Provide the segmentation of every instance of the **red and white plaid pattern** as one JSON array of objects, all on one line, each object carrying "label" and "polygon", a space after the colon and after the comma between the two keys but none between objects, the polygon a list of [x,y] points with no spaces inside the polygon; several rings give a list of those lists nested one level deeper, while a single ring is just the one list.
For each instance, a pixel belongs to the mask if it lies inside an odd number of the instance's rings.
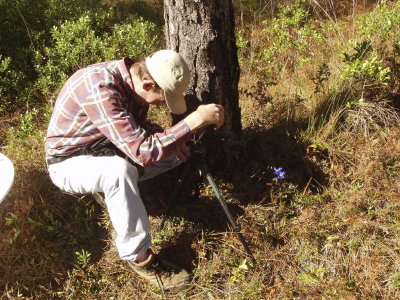
[{"label": "red and white plaid pattern", "polygon": [[171,156],[177,145],[188,140],[190,136],[190,130],[184,120],[167,130],[154,133],[153,128],[146,119],[148,106],[134,102],[133,84],[124,59],[95,64],[79,70],[69,78],[63,87],[56,101],[53,113],[48,128],[45,146],[47,157],[56,156],[68,156],[80,148],[93,142],[105,136],[134,161],[141,165],[147,165],[162,160],[167,157]]}]

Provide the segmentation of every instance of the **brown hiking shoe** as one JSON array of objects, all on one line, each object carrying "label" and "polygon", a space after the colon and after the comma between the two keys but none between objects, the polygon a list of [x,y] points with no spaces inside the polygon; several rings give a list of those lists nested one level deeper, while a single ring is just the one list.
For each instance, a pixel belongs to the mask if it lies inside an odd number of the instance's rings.
[{"label": "brown hiking shoe", "polygon": [[190,274],[184,269],[176,266],[166,261],[161,259],[151,252],[147,260],[140,263],[136,263],[132,260],[127,261],[129,266],[139,275],[147,280],[152,284],[155,285],[164,290],[169,290],[180,291],[189,287],[190,279]]}]

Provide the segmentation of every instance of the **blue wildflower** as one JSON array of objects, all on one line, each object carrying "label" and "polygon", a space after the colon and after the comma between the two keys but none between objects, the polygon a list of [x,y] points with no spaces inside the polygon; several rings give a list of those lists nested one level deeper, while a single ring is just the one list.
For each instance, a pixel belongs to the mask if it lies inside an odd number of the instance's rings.
[{"label": "blue wildflower", "polygon": [[285,178],[286,171],[283,171],[283,168],[279,167],[281,168],[274,168],[274,170],[273,174],[276,175],[276,179],[281,179]]}]

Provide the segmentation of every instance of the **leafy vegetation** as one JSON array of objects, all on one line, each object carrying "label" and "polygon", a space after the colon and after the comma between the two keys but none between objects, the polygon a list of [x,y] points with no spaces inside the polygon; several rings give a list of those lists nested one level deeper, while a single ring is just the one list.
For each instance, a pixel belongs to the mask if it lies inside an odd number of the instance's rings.
[{"label": "leafy vegetation", "polygon": [[15,70],[11,67],[12,62],[10,57],[4,57],[0,54],[0,96],[3,100],[0,105],[0,113],[11,110],[13,107],[17,107],[24,103],[24,99],[17,96],[19,94],[20,88],[24,82],[24,76],[23,72]]},{"label": "leafy vegetation", "polygon": [[61,88],[66,79],[78,69],[94,63],[126,56],[135,57],[141,57],[155,50],[159,44],[159,40],[156,34],[155,24],[146,21],[141,17],[132,16],[126,23],[113,25],[110,33],[104,32],[100,35],[96,33],[98,25],[102,27],[111,16],[108,11],[105,16],[97,14],[93,16],[87,14],[74,21],[67,21],[58,27],[53,27],[51,31],[53,41],[52,45],[44,48],[43,53],[37,53],[36,58],[36,68],[38,75],[37,86],[44,95],[51,95]]},{"label": "leafy vegetation", "polygon": [[[233,150],[237,168],[229,174],[219,173],[218,182],[257,260],[256,267],[244,256],[240,243],[227,225],[226,220],[209,186],[200,186],[198,200],[184,199],[173,211],[163,230],[154,232],[154,247],[166,258],[194,272],[194,286],[186,292],[170,295],[149,286],[129,270],[119,259],[112,241],[112,229],[106,211],[90,197],[63,193],[52,184],[46,172],[43,145],[46,127],[52,108],[52,102],[64,80],[78,68],[91,63],[123,56],[141,56],[157,48],[163,42],[157,25],[163,22],[155,8],[159,1],[134,1],[135,6],[122,1],[112,6],[88,0],[60,1],[50,0],[0,1],[0,17],[4,24],[0,31],[3,42],[0,46],[0,148],[16,165],[16,181],[0,212],[0,291],[3,299],[284,299],[381,299],[400,299],[399,241],[400,237],[400,145],[399,141],[400,73],[400,1],[236,1],[237,38],[242,74],[240,85],[243,132],[242,139]],[[158,184],[158,192],[148,188],[152,183],[143,183],[141,187],[153,227],[160,225],[167,195],[172,194],[174,177],[167,173]],[[151,112],[154,119],[166,126],[167,112],[161,109]]]},{"label": "leafy vegetation", "polygon": [[[5,114],[26,107],[34,106],[55,94],[67,77],[80,68],[92,63],[128,56],[137,57],[153,51],[159,47],[162,39],[158,28],[154,22],[145,19],[137,14],[138,4],[126,4],[119,2],[112,6],[90,0],[75,0],[66,2],[51,0],[34,1],[30,0],[23,0],[10,3],[6,1],[0,1],[0,16],[4,24],[0,30],[2,41],[0,48],[0,94],[4,100],[0,105],[0,114]],[[151,15],[147,12],[145,16],[151,20]]]}]

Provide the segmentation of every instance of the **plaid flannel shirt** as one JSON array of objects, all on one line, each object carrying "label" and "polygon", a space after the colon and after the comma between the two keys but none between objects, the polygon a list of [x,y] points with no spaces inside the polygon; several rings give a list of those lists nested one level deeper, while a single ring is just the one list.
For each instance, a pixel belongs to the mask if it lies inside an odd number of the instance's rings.
[{"label": "plaid flannel shirt", "polygon": [[184,120],[167,130],[160,132],[154,132],[154,126],[146,120],[148,108],[148,104],[144,105],[134,102],[132,81],[126,65],[126,59],[95,64],[79,70],[69,78],[63,87],[56,101],[53,113],[48,127],[45,145],[46,154],[47,158],[55,156],[67,156],[105,136],[135,162],[143,166],[159,161],[172,155],[176,147],[190,138],[190,130]]}]

